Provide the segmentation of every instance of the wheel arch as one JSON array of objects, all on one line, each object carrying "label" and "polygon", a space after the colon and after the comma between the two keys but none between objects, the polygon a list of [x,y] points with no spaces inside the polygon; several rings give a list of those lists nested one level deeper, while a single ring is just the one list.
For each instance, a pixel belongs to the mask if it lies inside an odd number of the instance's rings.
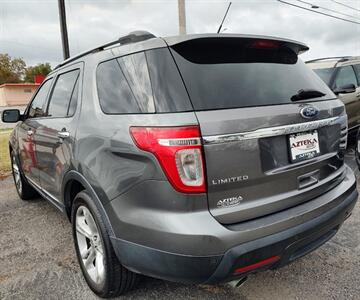
[{"label": "wheel arch", "polygon": [[71,220],[71,214],[72,204],[75,197],[80,191],[86,191],[91,197],[101,214],[110,236],[114,236],[114,232],[111,225],[110,221],[106,212],[103,204],[98,195],[95,191],[91,185],[84,176],[75,170],[70,170],[65,176],[63,182],[62,192],[64,201],[65,211],[70,222]]}]

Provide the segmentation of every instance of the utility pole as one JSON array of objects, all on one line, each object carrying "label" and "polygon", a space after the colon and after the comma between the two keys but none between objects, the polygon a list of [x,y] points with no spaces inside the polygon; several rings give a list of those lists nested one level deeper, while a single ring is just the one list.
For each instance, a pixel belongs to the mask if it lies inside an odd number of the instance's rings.
[{"label": "utility pole", "polygon": [[60,21],[61,38],[62,42],[63,56],[64,60],[65,60],[70,57],[69,45],[67,27],[66,20],[66,16],[65,5],[64,0],[58,0],[59,15]]},{"label": "utility pole", "polygon": [[185,4],[185,0],[178,0],[178,4],[179,18],[179,34],[181,35],[185,35],[186,33],[186,21]]}]

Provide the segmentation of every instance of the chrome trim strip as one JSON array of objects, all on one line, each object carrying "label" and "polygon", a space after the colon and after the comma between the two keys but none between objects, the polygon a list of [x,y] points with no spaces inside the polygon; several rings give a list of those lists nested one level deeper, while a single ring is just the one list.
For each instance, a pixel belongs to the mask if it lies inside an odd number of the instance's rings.
[{"label": "chrome trim strip", "polygon": [[158,143],[163,146],[194,146],[201,145],[201,139],[199,138],[175,138],[171,139],[158,139]]},{"label": "chrome trim strip", "polygon": [[313,130],[323,127],[333,125],[345,119],[346,122],[346,116],[338,116],[325,119],[307,122],[287,125],[265,128],[261,128],[253,131],[230,134],[207,136],[203,136],[203,144],[215,144],[233,142],[252,139],[257,139],[261,138],[277,136],[290,134],[304,131]]},{"label": "chrome trim strip", "polygon": [[24,175],[29,182],[37,188],[37,189],[42,190],[42,188],[40,186],[27,176],[25,175]]},{"label": "chrome trim strip", "polygon": [[27,176],[25,174],[26,179],[34,186],[40,191],[43,193],[52,200],[59,204],[62,204],[56,197],[52,195],[48,192],[42,188],[31,179]]}]

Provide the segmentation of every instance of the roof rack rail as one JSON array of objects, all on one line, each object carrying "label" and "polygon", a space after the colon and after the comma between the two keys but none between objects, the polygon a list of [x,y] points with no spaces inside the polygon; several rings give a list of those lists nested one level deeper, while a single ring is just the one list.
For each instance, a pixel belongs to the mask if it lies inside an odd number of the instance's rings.
[{"label": "roof rack rail", "polygon": [[305,62],[308,63],[319,61],[326,60],[336,59],[340,59],[340,61],[344,61],[348,60],[353,57],[351,56],[340,56],[336,57],[327,57],[315,59],[307,61]]},{"label": "roof rack rail", "polygon": [[104,50],[106,48],[116,44],[124,45],[138,42],[157,37],[151,33],[147,31],[133,31],[126,35],[115,40],[102,45],[95,48],[90,49],[80,53],[63,61],[63,62],[57,65],[54,70],[84,56]]}]

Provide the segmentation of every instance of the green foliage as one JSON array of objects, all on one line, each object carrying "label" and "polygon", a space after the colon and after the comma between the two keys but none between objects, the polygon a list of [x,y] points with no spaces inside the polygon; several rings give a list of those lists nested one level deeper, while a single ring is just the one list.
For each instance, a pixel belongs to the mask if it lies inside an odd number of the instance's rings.
[{"label": "green foliage", "polygon": [[52,71],[50,63],[40,63],[35,66],[26,67],[25,61],[21,58],[13,58],[8,54],[0,54],[0,85],[6,83],[14,83],[27,82],[31,83],[34,82],[34,75],[42,75],[46,76],[48,74]]},{"label": "green foliage", "polygon": [[23,77],[25,73],[26,65],[23,59],[19,58],[15,58],[13,59],[7,54],[0,54],[0,85],[4,83],[16,83],[21,82]]},{"label": "green foliage", "polygon": [[34,76],[37,75],[43,75],[45,76],[51,72],[51,67],[49,63],[40,63],[39,65],[33,66],[28,67],[25,72],[25,76],[24,81],[27,82],[34,82]]}]

